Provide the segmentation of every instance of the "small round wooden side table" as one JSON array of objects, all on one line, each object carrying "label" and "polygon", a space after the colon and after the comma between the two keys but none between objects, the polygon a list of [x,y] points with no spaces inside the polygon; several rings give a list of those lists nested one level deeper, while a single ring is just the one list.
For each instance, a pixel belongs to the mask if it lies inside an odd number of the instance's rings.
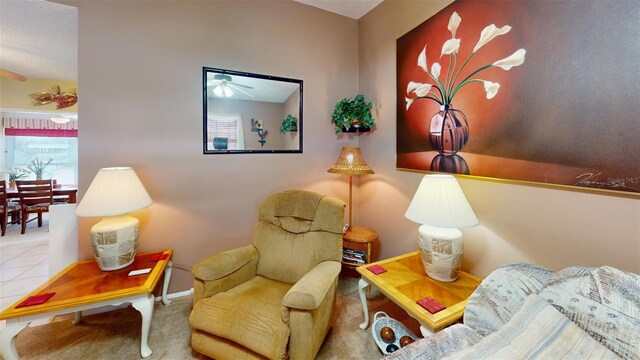
[{"label": "small round wooden side table", "polygon": [[[376,231],[365,227],[355,226],[351,226],[345,234],[343,234],[343,241],[347,244],[344,246],[348,249],[351,244],[359,244],[366,247],[366,255],[365,264],[371,263],[372,245],[374,241],[378,239],[378,235]],[[355,264],[343,261],[343,265],[354,267],[354,268],[363,264]]]}]

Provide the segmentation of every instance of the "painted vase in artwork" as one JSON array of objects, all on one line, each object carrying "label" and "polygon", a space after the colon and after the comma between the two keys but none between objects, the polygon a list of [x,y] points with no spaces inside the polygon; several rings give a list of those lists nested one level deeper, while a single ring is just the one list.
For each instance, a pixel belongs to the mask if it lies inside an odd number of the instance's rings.
[{"label": "painted vase in artwork", "polygon": [[466,175],[470,175],[470,170],[469,166],[466,162],[461,156],[457,155],[451,155],[437,154],[431,162],[429,170],[432,171],[443,172]]},{"label": "painted vase in artwork", "polygon": [[469,138],[469,127],[467,119],[465,115],[462,111],[453,108],[452,105],[444,105],[431,119],[429,130],[429,141],[432,148],[441,154],[448,155],[454,155],[465,146]]}]

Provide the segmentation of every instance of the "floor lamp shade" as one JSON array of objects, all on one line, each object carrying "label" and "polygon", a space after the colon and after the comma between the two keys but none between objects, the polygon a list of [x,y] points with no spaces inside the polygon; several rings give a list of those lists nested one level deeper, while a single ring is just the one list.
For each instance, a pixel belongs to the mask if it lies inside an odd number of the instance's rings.
[{"label": "floor lamp shade", "polygon": [[422,225],[419,229],[419,247],[426,273],[431,277],[440,281],[454,281],[457,277],[460,267],[463,251],[462,233],[457,229],[477,226],[479,222],[454,176],[442,174],[430,174],[424,176],[405,214],[406,218]]},{"label": "floor lamp shade", "polygon": [[330,169],[326,170],[331,173],[353,175],[373,174],[375,172],[366,164],[359,147],[347,146],[343,146],[340,154],[334,165]]},{"label": "floor lamp shade", "polygon": [[359,175],[372,174],[375,172],[366,164],[359,147],[347,146],[343,146],[340,154],[335,163],[327,172],[332,173],[349,175],[349,226],[352,226],[352,175]]},{"label": "floor lamp shade", "polygon": [[139,220],[128,215],[128,213],[148,207],[152,204],[152,200],[133,169],[129,167],[113,167],[100,169],[76,209],[76,214],[81,217],[106,217],[92,227],[91,232],[93,251],[100,268],[105,271],[117,270],[126,267],[132,263],[137,252],[139,229]]}]

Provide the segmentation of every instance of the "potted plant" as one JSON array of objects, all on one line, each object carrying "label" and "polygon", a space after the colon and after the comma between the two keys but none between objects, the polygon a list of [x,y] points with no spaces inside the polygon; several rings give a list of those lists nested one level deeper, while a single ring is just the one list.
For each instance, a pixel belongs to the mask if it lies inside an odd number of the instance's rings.
[{"label": "potted plant", "polygon": [[28,169],[36,175],[36,180],[42,180],[45,168],[52,163],[53,159],[54,158],[50,158],[46,163],[38,158],[32,160],[31,165],[28,166]]},{"label": "potted plant", "polygon": [[27,179],[29,172],[27,169],[19,167],[15,167],[8,171],[9,183],[9,187],[13,189],[16,187],[16,183],[14,183],[18,180],[22,180]]},{"label": "potted plant", "polygon": [[347,132],[360,131],[367,131],[376,126],[371,114],[372,103],[366,102],[364,96],[359,94],[351,99],[344,98],[336,104],[332,116],[332,122],[335,126],[336,133],[343,131]]},{"label": "potted plant", "polygon": [[280,128],[280,133],[285,134],[291,132],[297,131],[297,118],[293,116],[289,113],[286,118],[282,121]]}]

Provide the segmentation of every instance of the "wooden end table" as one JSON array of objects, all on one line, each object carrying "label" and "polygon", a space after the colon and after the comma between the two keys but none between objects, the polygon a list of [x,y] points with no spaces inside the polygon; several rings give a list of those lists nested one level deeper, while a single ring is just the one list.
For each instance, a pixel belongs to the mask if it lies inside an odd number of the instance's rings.
[{"label": "wooden end table", "polygon": [[[420,323],[420,330],[424,337],[429,336],[461,318],[469,297],[480,283],[481,279],[467,273],[460,271],[458,279],[451,283],[442,282],[432,279],[426,275],[419,252],[415,252],[361,266],[356,269],[361,275],[358,285],[360,297],[364,313],[364,322],[360,325],[360,329],[367,329],[369,322],[369,317],[366,297],[364,293],[364,288],[372,285],[379,289],[382,293],[394,302]],[[426,297],[431,297],[447,307],[443,310],[432,314],[415,302]],[[386,272],[376,275],[366,268],[375,264],[379,264],[387,270]]]},{"label": "wooden end table", "polygon": [[[18,359],[15,341],[16,336],[32,321],[62,314],[75,313],[74,325],[80,322],[82,311],[110,305],[129,303],[142,314],[141,353],[142,358],[150,356],[152,351],[148,345],[148,336],[153,313],[154,297],[152,293],[163,273],[165,274],[162,292],[162,303],[168,305],[167,293],[172,268],[171,257],[174,251],[169,249],[161,252],[138,254],[131,265],[119,270],[107,272],[100,270],[95,260],[85,260],[70,265],[41,286],[1,313],[0,320],[6,320],[6,328],[0,332],[0,354],[7,360]],[[31,296],[55,292],[54,296],[42,304],[17,308],[16,306]],[[131,270],[152,268],[149,274],[133,276],[127,276]],[[166,254],[166,260],[153,261],[152,256],[157,254]]]},{"label": "wooden end table", "polygon": [[[362,246],[366,247],[366,257],[365,264],[371,263],[372,257],[372,245],[374,241],[378,239],[378,235],[376,231],[365,227],[355,226],[351,226],[343,236],[343,242],[346,243],[346,247],[349,248],[354,244],[358,244]],[[342,263],[345,267],[346,266],[354,268],[360,265],[352,263],[343,260]]]}]

